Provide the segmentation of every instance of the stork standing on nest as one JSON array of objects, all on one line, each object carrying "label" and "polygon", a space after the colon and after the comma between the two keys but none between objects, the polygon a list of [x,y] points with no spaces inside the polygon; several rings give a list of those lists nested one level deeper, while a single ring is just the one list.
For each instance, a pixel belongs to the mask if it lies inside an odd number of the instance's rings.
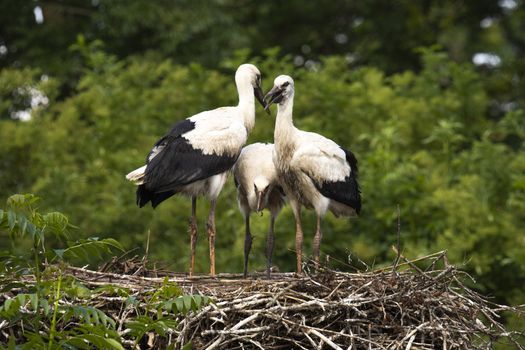
[{"label": "stork standing on nest", "polygon": [[243,64],[236,70],[235,79],[239,97],[239,104],[234,107],[223,107],[199,113],[175,124],[169,133],[157,141],[147,157],[145,165],[129,173],[126,178],[138,185],[136,196],[138,206],[142,207],[150,202],[153,208],[175,194],[182,194],[192,198],[192,210],[190,223],[191,241],[190,276],[194,274],[195,250],[197,238],[196,207],[197,196],[208,196],[211,203],[207,224],[210,255],[210,274],[215,276],[215,212],[216,202],[226,180],[228,171],[232,168],[240,153],[255,123],[255,97],[264,106],[260,71],[252,64]]},{"label": "stork standing on nest", "polygon": [[328,209],[337,217],[341,215],[352,216],[359,214],[361,207],[361,197],[357,177],[358,171],[356,158],[352,152],[341,147],[331,140],[315,133],[302,131],[294,126],[292,117],[294,93],[294,82],[292,78],[282,74],[274,80],[274,87],[266,94],[267,108],[273,103],[278,103],[274,137],[275,146],[274,161],[280,181],[292,208],[296,223],[296,238],[297,272],[302,273],[302,251],[303,235],[301,223],[301,205],[315,210],[317,216],[316,229],[313,245],[313,252],[314,260],[318,265],[319,261],[320,244],[322,238],[321,227],[321,219]]},{"label": "stork standing on nest", "polygon": [[274,148],[273,144],[256,143],[244,147],[234,167],[234,178],[237,189],[237,196],[240,209],[244,216],[245,224],[244,265],[244,277],[247,278],[248,264],[248,260],[252,243],[252,239],[250,227],[250,215],[253,211],[258,213],[265,209],[270,210],[270,224],[266,242],[266,252],[267,264],[266,269],[267,277],[270,277],[270,273],[274,244],[274,228],[275,220],[285,202],[284,192],[280,186],[277,177],[277,173],[272,159]]}]

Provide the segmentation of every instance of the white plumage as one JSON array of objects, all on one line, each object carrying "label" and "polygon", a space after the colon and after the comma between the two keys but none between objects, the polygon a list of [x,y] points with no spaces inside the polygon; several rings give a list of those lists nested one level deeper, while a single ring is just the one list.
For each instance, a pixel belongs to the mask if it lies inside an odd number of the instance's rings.
[{"label": "white plumage", "polygon": [[145,160],[147,164],[129,173],[126,178],[139,186],[137,190],[137,204],[141,207],[150,202],[154,208],[168,198],[176,194],[183,194],[192,197],[192,215],[190,223],[191,239],[191,251],[190,276],[194,273],[195,250],[197,236],[196,213],[196,198],[202,195],[207,196],[211,202],[210,212],[207,223],[210,253],[210,273],[215,276],[215,211],[216,201],[226,181],[228,171],[232,168],[240,153],[255,122],[255,97],[264,106],[261,87],[261,76],[259,70],[251,64],[243,64],[236,70],[235,79],[239,97],[239,105],[232,107],[223,107],[199,113],[175,124],[171,130],[155,144]]},{"label": "white plumage", "polygon": [[293,124],[292,111],[293,113],[294,82],[292,78],[282,74],[275,79],[273,88],[264,98],[269,100],[266,109],[273,103],[278,103],[278,110],[274,133],[275,150],[274,155],[274,161],[280,181],[292,207],[296,222],[296,238],[297,270],[300,274],[302,270],[302,248],[303,234],[301,224],[301,206],[314,209],[317,215],[317,227],[314,239],[313,251],[314,259],[319,264],[319,249],[322,236],[321,229],[321,218],[329,209],[337,216],[341,215],[352,216],[359,213],[361,206],[361,199],[359,187],[357,181],[357,161],[353,153],[342,148],[333,141],[318,134],[297,129]]},{"label": "white plumage", "polygon": [[275,167],[273,161],[273,156],[274,148],[273,144],[256,143],[244,147],[234,167],[234,177],[237,190],[237,195],[239,207],[245,218],[244,272],[244,276],[247,276],[248,259],[251,248],[252,239],[250,227],[250,214],[253,212],[260,212],[264,209],[270,210],[270,224],[266,242],[267,274],[269,278],[272,260],[274,241],[274,229],[275,219],[283,206],[285,201],[283,191],[279,184]]},{"label": "white plumage", "polygon": [[187,119],[196,123],[194,129],[182,135],[193,147],[201,150],[204,155],[226,155],[235,156],[239,154],[239,151],[246,142],[249,133],[253,127],[254,121],[254,109],[253,105],[253,112],[237,107],[226,107],[218,108],[212,111],[203,112]]}]

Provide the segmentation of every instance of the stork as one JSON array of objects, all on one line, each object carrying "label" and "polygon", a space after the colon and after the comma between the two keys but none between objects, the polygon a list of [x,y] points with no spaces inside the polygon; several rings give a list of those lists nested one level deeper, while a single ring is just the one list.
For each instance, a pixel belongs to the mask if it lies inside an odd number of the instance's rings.
[{"label": "stork", "polygon": [[168,133],[156,142],[146,159],[145,165],[127,174],[126,178],[137,185],[136,200],[138,206],[143,208],[149,201],[154,209],[163,201],[176,194],[182,194],[192,198],[192,206],[190,224],[191,241],[190,276],[194,274],[195,250],[197,239],[196,205],[198,196],[207,196],[211,203],[207,224],[210,260],[210,274],[215,276],[215,211],[217,199],[227,178],[228,171],[232,168],[240,153],[255,122],[255,97],[265,107],[261,85],[261,74],[255,66],[250,64],[242,64],[236,71],[235,78],[239,99],[238,105],[233,107],[223,107],[199,113],[176,123]]},{"label": "stork", "polygon": [[266,109],[273,103],[278,103],[274,134],[275,150],[273,159],[283,188],[292,208],[296,223],[296,241],[297,273],[302,274],[302,252],[303,234],[301,222],[301,206],[315,210],[317,218],[316,225],[316,231],[313,243],[313,254],[315,263],[319,265],[319,253],[322,236],[321,229],[321,219],[328,209],[337,217],[342,216],[354,216],[359,214],[361,207],[361,197],[357,179],[358,171],[356,158],[352,152],[341,147],[333,141],[316,133],[301,131],[294,126],[292,117],[294,93],[294,81],[290,76],[280,75],[274,81],[274,87],[265,95]]},{"label": "stork", "polygon": [[239,207],[244,216],[245,224],[244,265],[244,277],[247,278],[248,264],[248,258],[251,250],[252,238],[250,228],[250,215],[253,211],[258,213],[265,209],[270,210],[270,225],[266,241],[266,257],[267,261],[266,272],[269,279],[274,245],[274,229],[275,219],[283,206],[285,201],[284,193],[278,182],[277,173],[272,159],[274,148],[273,144],[256,143],[244,147],[233,169],[235,183],[237,188],[237,195]]}]

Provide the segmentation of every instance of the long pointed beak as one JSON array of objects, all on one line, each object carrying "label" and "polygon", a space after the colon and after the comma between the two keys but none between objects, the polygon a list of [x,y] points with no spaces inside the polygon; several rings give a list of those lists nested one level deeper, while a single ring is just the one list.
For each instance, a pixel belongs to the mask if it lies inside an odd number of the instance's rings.
[{"label": "long pointed beak", "polygon": [[262,192],[258,191],[257,193],[256,191],[257,202],[257,206],[256,210],[258,213],[262,211],[264,209],[263,206],[263,198],[264,196]]},{"label": "long pointed beak", "polygon": [[266,104],[263,96],[264,94],[261,87],[258,84],[254,89],[254,94],[256,98],[268,114],[270,113],[268,109],[266,108]]},{"label": "long pointed beak", "polygon": [[283,91],[277,86],[275,84],[274,87],[264,96],[264,100],[266,104],[265,108],[267,111],[272,103],[276,102],[280,102],[279,97],[281,97]]}]

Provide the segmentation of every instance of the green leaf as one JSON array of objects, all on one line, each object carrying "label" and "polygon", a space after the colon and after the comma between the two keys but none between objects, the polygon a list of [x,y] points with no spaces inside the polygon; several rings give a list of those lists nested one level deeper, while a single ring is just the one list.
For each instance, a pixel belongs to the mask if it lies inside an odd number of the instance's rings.
[{"label": "green leaf", "polygon": [[20,233],[21,236],[24,236],[28,225],[28,223],[27,219],[23,216],[19,215],[18,217],[18,221]]},{"label": "green leaf", "polygon": [[[91,313],[92,322],[93,324],[97,324],[101,323],[101,320],[97,311],[100,311],[98,310],[94,311],[96,312]],[[105,320],[105,319],[103,316],[102,318]],[[102,322],[103,323],[105,323],[106,322]],[[103,324],[105,325],[107,324]]]},{"label": "green leaf", "polygon": [[123,251],[123,247],[115,240],[110,238],[99,240],[96,238],[89,238],[87,239],[82,239],[72,243],[68,243],[68,248],[58,251],[57,257],[61,259],[72,258],[82,258],[86,260],[94,259],[94,257],[102,259],[102,254],[109,254],[112,252],[112,248],[116,248]]},{"label": "green leaf", "polygon": [[26,300],[28,297],[28,295],[24,294],[18,294],[15,298],[17,299],[20,305],[21,306],[25,305],[26,301]]},{"label": "green leaf", "polygon": [[85,341],[89,342],[94,346],[99,349],[105,349],[124,350],[124,348],[116,339],[106,338],[100,335],[96,334],[80,334],[69,340],[65,342],[65,344],[70,343],[75,346],[87,349],[89,349],[92,347],[85,347]]},{"label": "green leaf", "polygon": [[11,231],[13,231],[14,228],[16,223],[16,215],[13,211],[9,211],[7,212],[8,222],[8,226]]},{"label": "green leaf", "polygon": [[69,222],[67,217],[63,214],[58,212],[51,212],[43,216],[44,224],[45,222],[46,231],[53,233],[56,237],[62,238],[67,237],[66,232],[67,227]]},{"label": "green leaf", "polygon": [[64,319],[68,320],[74,317],[82,319],[85,324],[95,326],[100,325],[104,325],[106,328],[113,329],[115,328],[115,321],[99,309],[89,306],[83,306],[75,305],[75,306],[64,308],[65,313],[64,315]]},{"label": "green leaf", "polygon": [[35,225],[31,222],[28,222],[27,229],[27,230],[33,240],[37,231],[37,229]]},{"label": "green leaf", "polygon": [[136,306],[140,304],[140,301],[134,296],[128,296],[125,301],[126,305],[132,305]]},{"label": "green leaf", "polygon": [[49,316],[51,310],[49,304],[48,300],[46,299],[42,299],[41,298],[40,303],[44,312],[44,315]]},{"label": "green leaf", "polygon": [[183,313],[184,311],[184,301],[182,297],[180,297],[175,300],[176,310],[173,310]]},{"label": "green leaf", "polygon": [[61,259],[63,259],[64,254],[65,250],[66,249],[55,249],[53,250],[56,255],[57,256]]},{"label": "green leaf", "polygon": [[192,309],[192,305],[193,297],[191,295],[187,295],[182,297],[184,304],[185,311],[193,310]]},{"label": "green leaf", "polygon": [[10,308],[14,300],[12,299],[7,299],[1,307],[0,305],[0,309],[2,309],[6,311],[8,311]]},{"label": "green leaf", "polygon": [[29,198],[32,198],[33,194],[15,194],[10,196],[7,200],[7,202],[8,206],[13,207],[23,208],[24,207],[31,203]]},{"label": "green leaf", "polygon": [[124,350],[124,348],[117,340],[113,339],[106,339],[106,343],[109,345],[111,349],[120,350]]},{"label": "green leaf", "polygon": [[37,294],[33,293],[34,294],[29,294],[29,296],[33,310],[34,311],[36,312],[38,309],[38,298]]}]

